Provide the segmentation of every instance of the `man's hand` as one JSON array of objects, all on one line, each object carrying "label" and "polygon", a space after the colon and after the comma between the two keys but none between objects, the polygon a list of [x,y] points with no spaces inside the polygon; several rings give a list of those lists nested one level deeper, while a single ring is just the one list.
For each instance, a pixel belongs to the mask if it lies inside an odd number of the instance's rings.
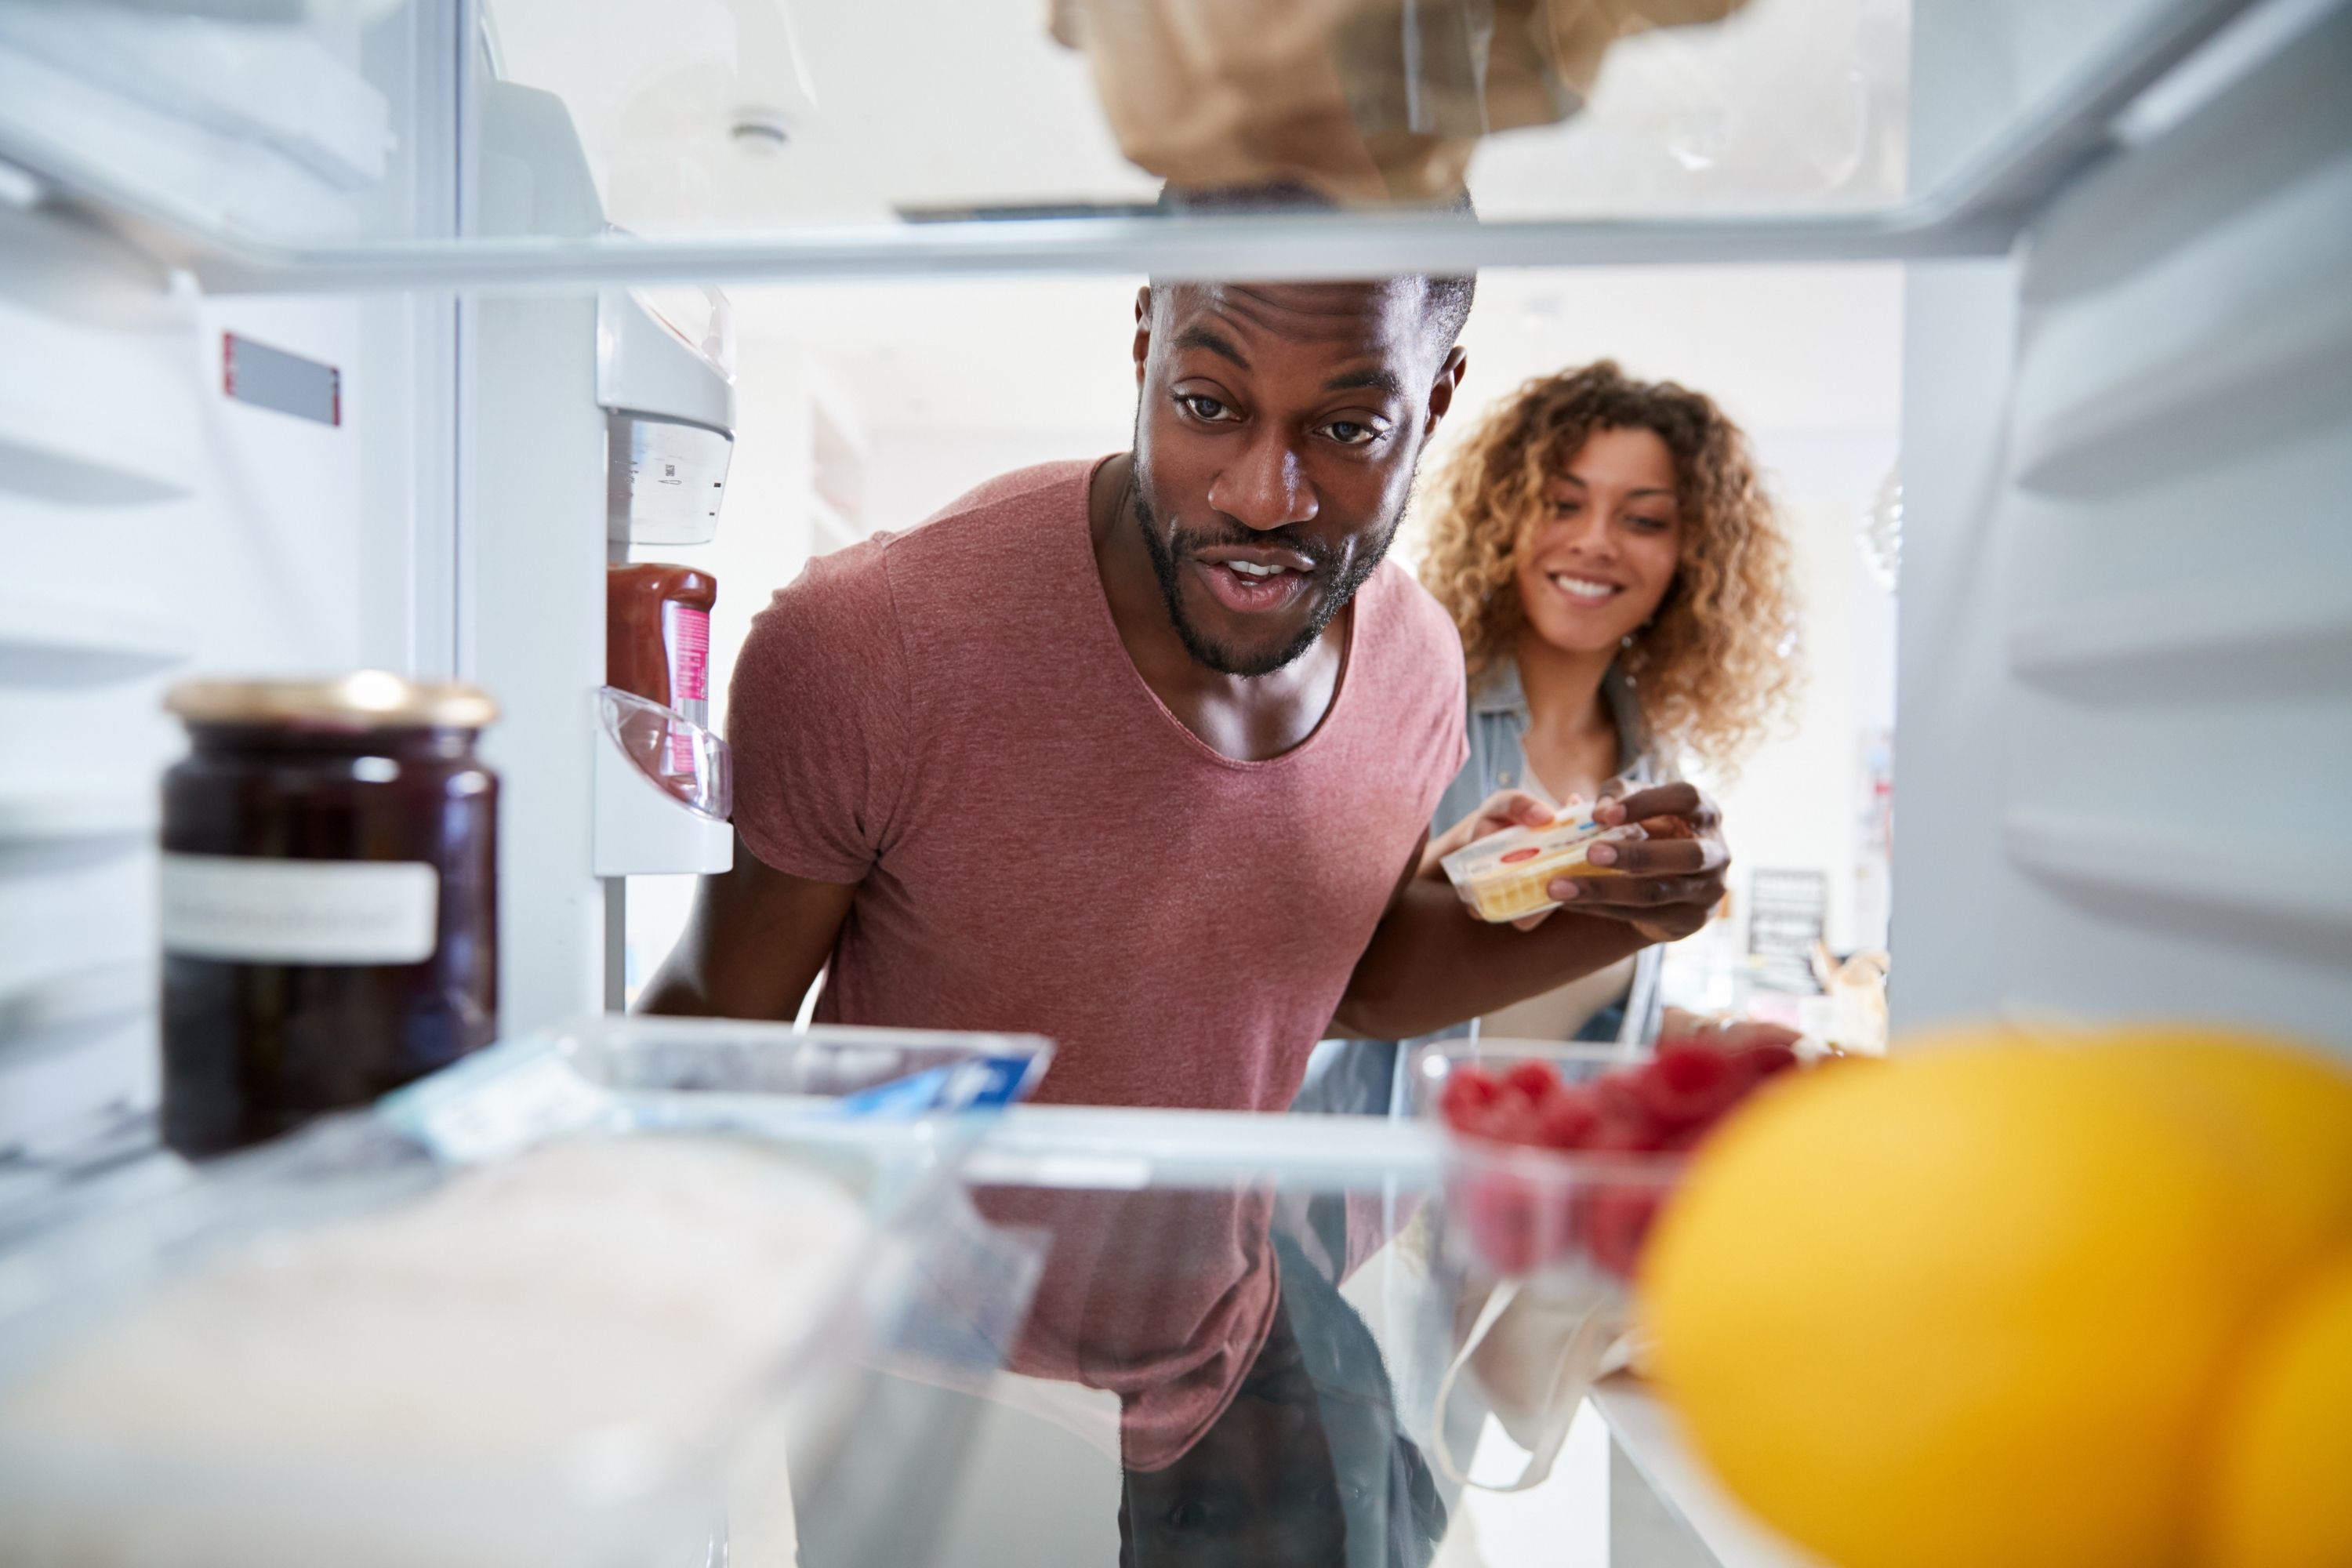
[{"label": "man's hand", "polygon": [[1553,821],[1552,808],[1523,792],[1502,792],[1406,860],[1389,909],[1360,961],[1334,1016],[1335,1028],[1356,1038],[1396,1039],[1432,1032],[1546,992],[1617,963],[1655,942],[1675,940],[1700,928],[1722,897],[1727,861],[1716,808],[1693,785],[1677,784],[1605,799],[1593,815],[1609,826],[1643,822],[1652,838],[1610,846],[1598,857],[1621,875],[1557,879],[1550,886],[1564,905],[1538,930],[1507,931],[1472,918],[1433,869],[1439,857],[1487,832],[1523,822],[1537,826]]},{"label": "man's hand", "polygon": [[1652,836],[1643,841],[1596,845],[1587,857],[1594,866],[1611,868],[1617,875],[1556,879],[1547,890],[1570,911],[1623,921],[1651,942],[1675,942],[1699,931],[1724,897],[1729,857],[1717,808],[1702,792],[1687,783],[1673,783],[1615,798],[1615,785],[1606,789],[1593,816],[1605,826],[1642,823]]}]

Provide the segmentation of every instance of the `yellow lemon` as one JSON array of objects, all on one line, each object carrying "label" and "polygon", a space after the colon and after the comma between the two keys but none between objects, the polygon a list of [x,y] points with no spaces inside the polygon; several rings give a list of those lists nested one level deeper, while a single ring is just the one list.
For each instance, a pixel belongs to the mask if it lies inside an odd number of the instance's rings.
[{"label": "yellow lemon", "polygon": [[2250,1216],[2274,1227],[2284,1267],[2291,1272],[2352,1242],[2352,1068],[2287,1041],[2249,1033],[2160,1026],[2131,1026],[2094,1036],[2092,1045],[2134,1076],[2142,1089],[2164,1096],[2175,1110],[2200,1121],[2243,1163],[2255,1189],[2256,1210]]},{"label": "yellow lemon", "polygon": [[2095,1054],[1990,1035],[1862,1067],[1829,1066],[1757,1100],[1701,1151],[1645,1257],[1645,1309],[1659,1376],[1701,1453],[1761,1517],[1845,1568],[2132,1568],[2175,1563],[2189,1533],[2194,1459],[2217,1376],[2270,1268],[2271,1245],[2242,1226],[2243,1185],[2225,1154],[2154,1097],[2122,1093]]},{"label": "yellow lemon", "polygon": [[2206,1568],[2344,1568],[2352,1563],[2352,1254],[2347,1254],[2292,1300],[2246,1363],[2223,1412],[2204,1525]]}]

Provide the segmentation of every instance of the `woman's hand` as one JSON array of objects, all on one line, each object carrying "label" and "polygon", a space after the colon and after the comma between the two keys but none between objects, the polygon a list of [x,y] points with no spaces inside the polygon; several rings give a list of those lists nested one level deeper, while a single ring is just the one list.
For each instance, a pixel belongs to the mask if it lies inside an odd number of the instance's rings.
[{"label": "woman's hand", "polygon": [[[1480,806],[1427,843],[1418,874],[1423,877],[1438,877],[1444,857],[1491,835],[1512,826],[1537,828],[1550,826],[1560,815],[1583,804],[1580,795],[1571,795],[1566,805],[1557,807],[1528,792],[1508,788],[1491,795]],[[1511,922],[1517,930],[1527,931],[1539,925],[1552,911],[1547,910]]]},{"label": "woman's hand", "polygon": [[1588,856],[1592,866],[1609,868],[1616,875],[1555,879],[1547,890],[1571,911],[1625,921],[1651,942],[1675,942],[1701,929],[1724,897],[1729,856],[1716,805],[1694,785],[1678,782],[1620,795],[1616,784],[1605,787],[1593,816],[1606,826],[1640,823],[1649,836],[1643,841],[1595,845]]},{"label": "woman's hand", "polygon": [[1802,1037],[1799,1031],[1765,1021],[1720,1016],[1702,1016],[1671,1006],[1664,1009],[1658,1038],[1662,1043],[1694,1044],[1731,1053],[1767,1044],[1794,1047]]},{"label": "woman's hand", "polygon": [[[1526,790],[1507,789],[1494,793],[1474,811],[1426,842],[1418,875],[1437,876],[1442,858],[1478,840],[1512,826],[1537,828],[1550,826],[1564,807],[1556,807]],[[1570,805],[1580,805],[1580,798],[1571,796]]]}]

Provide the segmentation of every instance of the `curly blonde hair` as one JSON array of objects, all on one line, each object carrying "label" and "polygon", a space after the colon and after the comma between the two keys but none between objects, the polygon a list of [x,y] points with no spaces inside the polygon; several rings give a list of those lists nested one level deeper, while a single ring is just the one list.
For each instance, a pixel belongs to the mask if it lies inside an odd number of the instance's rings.
[{"label": "curly blonde hair", "polygon": [[1549,510],[1548,487],[1598,429],[1641,428],[1657,434],[1673,455],[1682,528],[1677,572],[1654,617],[1619,656],[1618,667],[1631,680],[1654,743],[1689,752],[1727,773],[1784,714],[1798,679],[1790,547],[1779,516],[1756,471],[1745,435],[1709,397],[1676,384],[1634,381],[1609,360],[1529,381],[1486,415],[1439,475],[1421,580],[1451,615],[1462,637],[1472,689],[1513,652],[1526,619],[1514,578],[1519,550]]}]

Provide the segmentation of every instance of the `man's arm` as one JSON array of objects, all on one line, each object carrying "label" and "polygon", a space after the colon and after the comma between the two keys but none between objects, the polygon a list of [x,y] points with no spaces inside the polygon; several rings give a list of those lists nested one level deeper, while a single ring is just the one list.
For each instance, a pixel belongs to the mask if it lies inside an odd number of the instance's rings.
[{"label": "man's arm", "polygon": [[854,899],[857,885],[815,881],[779,872],[760,861],[738,835],[731,870],[702,879],[687,931],[643,992],[636,1008],[640,1013],[790,1021],[829,957]]},{"label": "man's arm", "polygon": [[1613,845],[1594,858],[1612,861],[1620,875],[1559,879],[1550,886],[1554,898],[1573,890],[1565,906],[1528,930],[1473,918],[1443,877],[1427,874],[1422,847],[1410,858],[1391,903],[1356,968],[1333,1021],[1340,1033],[1361,1037],[1401,1038],[1432,1032],[1534,996],[1612,963],[1657,941],[1675,940],[1698,929],[1722,898],[1727,858],[1713,804],[1688,784],[1674,784],[1601,804],[1594,815],[1609,825],[1675,816],[1689,825],[1694,837]]}]

